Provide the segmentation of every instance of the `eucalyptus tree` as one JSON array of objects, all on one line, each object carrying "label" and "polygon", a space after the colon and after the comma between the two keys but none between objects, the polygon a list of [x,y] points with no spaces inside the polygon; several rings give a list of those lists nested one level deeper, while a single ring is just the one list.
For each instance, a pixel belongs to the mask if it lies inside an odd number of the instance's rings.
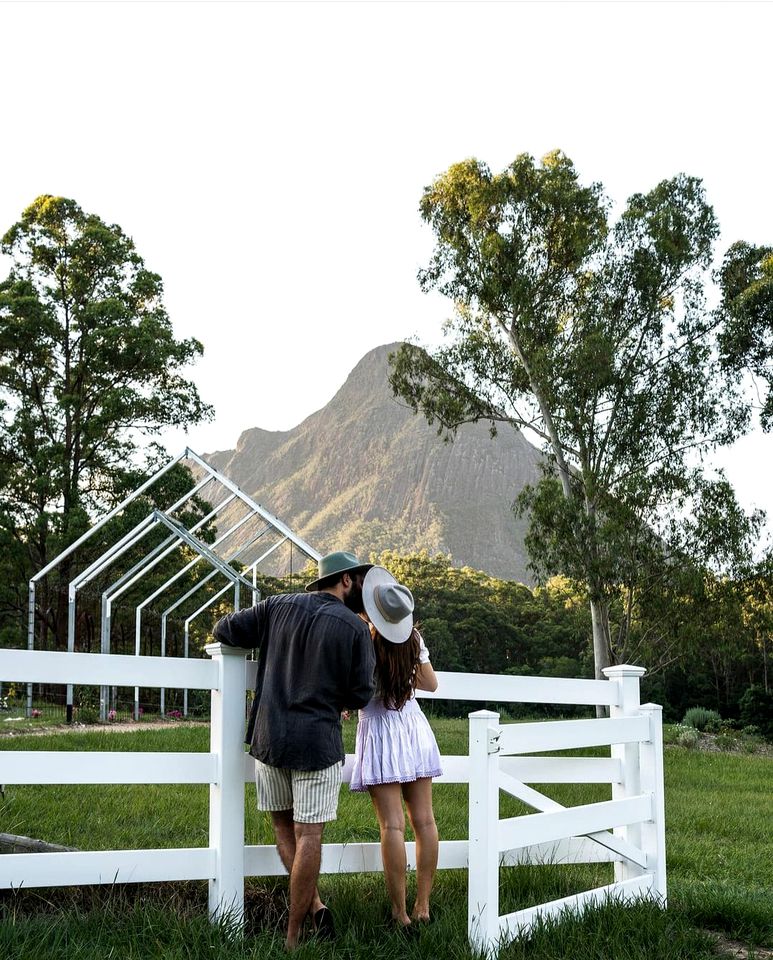
[{"label": "eucalyptus tree", "polygon": [[728,305],[711,310],[706,301],[718,224],[698,179],[680,174],[632,197],[613,223],[610,204],[600,184],[583,185],[571,160],[556,150],[539,162],[523,154],[498,175],[475,158],[453,165],[425,189],[419,210],[435,235],[434,253],[419,278],[423,291],[438,290],[456,305],[442,346],[431,352],[406,343],[391,358],[392,390],[449,436],[465,421],[489,421],[493,436],[501,423],[525,430],[542,442],[549,463],[543,480],[520,497],[519,508],[530,511],[529,547],[532,565],[541,579],[559,572],[587,584],[591,612],[596,676],[626,647],[610,628],[610,609],[624,594],[628,625],[635,615],[637,590],[676,567],[673,550],[685,548],[697,533],[681,520],[694,514],[702,500],[722,501],[748,537],[755,525],[738,512],[730,485],[705,473],[702,460],[711,449],[734,439],[749,423],[749,408],[742,396],[740,369],[722,361],[719,337],[728,328]]},{"label": "eucalyptus tree", "polygon": [[773,247],[737,242],[731,246],[725,257],[719,274],[722,288],[723,304],[728,320],[720,339],[723,361],[729,369],[749,371],[759,387],[758,396],[761,424],[766,431],[773,429],[773,340]]},{"label": "eucalyptus tree", "polygon": [[38,569],[88,527],[90,512],[114,503],[137,477],[140,438],[153,436],[161,427],[198,423],[212,414],[184,370],[204,352],[197,339],[176,340],[164,305],[162,278],[147,269],[130,235],[84,211],[72,199],[43,195],[36,199],[2,238],[1,250],[10,260],[10,272],[0,284],[0,523],[31,571]]}]

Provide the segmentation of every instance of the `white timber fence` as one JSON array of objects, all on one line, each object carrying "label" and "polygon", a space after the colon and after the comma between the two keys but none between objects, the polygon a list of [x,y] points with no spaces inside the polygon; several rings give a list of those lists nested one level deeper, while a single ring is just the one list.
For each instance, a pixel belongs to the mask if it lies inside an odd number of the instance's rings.
[{"label": "white timber fence", "polygon": [[[468,933],[471,944],[484,954],[495,955],[502,944],[515,937],[527,935],[538,918],[547,918],[614,900],[622,903],[645,897],[666,905],[666,887],[662,708],[654,704],[640,704],[639,681],[645,670],[627,665],[605,669],[610,718],[499,724],[499,715],[486,710],[470,714],[469,758]],[[500,867],[517,864],[614,862],[614,883],[500,916],[499,912]],[[527,783],[611,783],[612,799],[601,802],[565,807]],[[500,790],[534,808],[537,813],[501,819],[499,815]],[[548,757],[531,755],[609,745],[610,757]],[[553,703],[563,687],[579,698],[587,681],[555,680],[556,690],[545,699]],[[518,678],[530,686],[535,679]]]},{"label": "white timber fence", "polygon": [[[443,757],[442,783],[469,783],[469,840],[440,841],[439,868],[469,868],[468,930],[473,947],[492,954],[509,938],[526,934],[536,918],[612,898],[652,897],[665,905],[666,895],[661,707],[638,702],[641,668],[621,666],[606,670],[607,680],[574,680],[439,672],[439,692],[420,697],[501,704],[520,703],[603,705],[610,708],[609,719],[553,721],[499,725],[499,715],[485,710],[470,714],[469,755]],[[286,873],[273,845],[244,845],[244,784],[254,780],[254,762],[244,751],[245,691],[254,687],[257,663],[245,661],[246,651],[211,643],[207,660],[0,649],[0,678],[11,681],[203,689],[212,690],[209,752],[162,752],[0,751],[0,784],[209,784],[209,846],[193,848],[28,853],[0,855],[0,889],[208,879],[210,916],[238,921],[244,916],[244,876],[274,876]],[[614,884],[505,916],[499,916],[499,869],[502,864],[614,862]],[[382,870],[380,843],[323,844],[322,873],[376,872]],[[611,801],[565,808],[526,784],[610,783]],[[539,812],[531,815],[499,820],[499,790],[509,792]],[[609,757],[543,757],[530,754],[602,745],[611,746]],[[346,756],[344,782],[350,781],[353,757]],[[415,845],[408,843],[408,864],[415,869]]]}]

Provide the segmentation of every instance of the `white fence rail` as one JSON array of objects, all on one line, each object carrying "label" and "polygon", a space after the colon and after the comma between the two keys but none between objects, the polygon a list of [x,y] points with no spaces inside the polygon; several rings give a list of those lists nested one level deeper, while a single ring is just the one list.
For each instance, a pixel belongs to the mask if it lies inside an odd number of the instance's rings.
[{"label": "white fence rail", "polygon": [[[469,755],[443,757],[444,773],[438,783],[469,783],[469,840],[440,841],[439,868],[469,868],[469,936],[475,947],[493,952],[505,938],[526,933],[536,917],[613,896],[652,895],[666,902],[662,746],[659,707],[638,705],[640,668],[614,667],[605,681],[556,679],[440,673],[439,694],[419,693],[421,697],[502,703],[601,704],[610,707],[610,719],[499,725],[499,716],[484,710],[470,715]],[[274,846],[244,845],[244,783],[254,780],[254,763],[243,751],[244,692],[254,686],[256,663],[244,661],[245,651],[212,643],[207,649],[211,660],[0,650],[0,678],[11,681],[206,689],[212,690],[210,750],[206,753],[0,751],[0,784],[210,784],[209,844],[202,848],[8,854],[0,856],[0,888],[208,879],[210,914],[242,915],[244,876],[285,874]],[[566,899],[499,917],[499,865],[553,863],[614,862],[616,883]],[[380,871],[382,867],[379,843],[324,844],[321,872],[338,873]],[[530,787],[528,783],[610,783],[612,800],[568,809]],[[539,812],[499,821],[499,789],[511,793]],[[541,757],[530,753],[610,744],[610,757]],[[350,781],[353,757],[347,756],[343,780]],[[415,847],[408,843],[408,864],[415,868]]]}]

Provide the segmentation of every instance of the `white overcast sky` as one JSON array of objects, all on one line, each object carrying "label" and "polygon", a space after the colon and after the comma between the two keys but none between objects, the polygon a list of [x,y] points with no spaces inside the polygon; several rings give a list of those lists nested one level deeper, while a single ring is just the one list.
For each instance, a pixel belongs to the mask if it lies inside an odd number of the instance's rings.
[{"label": "white overcast sky", "polygon": [[[498,171],[523,151],[538,157],[558,146],[574,160],[584,180],[600,180],[616,202],[681,171],[702,177],[723,229],[718,255],[734,240],[773,243],[771,84],[772,3],[578,2],[118,3],[0,3],[0,232],[8,228],[39,193],[64,195],[130,233],[147,264],[164,278],[167,305],[178,336],[200,338],[206,354],[191,374],[218,415],[214,423],[166,438],[173,454],[189,443],[198,453],[231,447],[248,426],[287,430],[328,401],[367,349],[413,335],[435,343],[450,307],[439,297],[420,294],[415,277],[433,242],[416,211],[423,187],[454,162],[475,155]],[[723,459],[744,503],[773,510],[773,437],[754,434]]]}]

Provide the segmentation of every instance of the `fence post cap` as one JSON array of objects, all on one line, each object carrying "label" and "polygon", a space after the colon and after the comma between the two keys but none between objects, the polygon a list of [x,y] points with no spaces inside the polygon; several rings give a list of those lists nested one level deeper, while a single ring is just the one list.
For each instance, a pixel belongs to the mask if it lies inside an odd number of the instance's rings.
[{"label": "fence post cap", "polygon": [[211,658],[219,655],[240,655],[245,656],[250,652],[248,649],[229,645],[218,642],[206,644],[204,648],[206,652]]},{"label": "fence post cap", "polygon": [[663,708],[662,705],[653,703],[646,703],[640,705],[640,710],[650,712],[662,712]]},{"label": "fence post cap", "polygon": [[488,710],[480,710],[468,714],[468,719],[499,719],[499,714]]},{"label": "fence post cap", "polygon": [[603,668],[602,671],[608,679],[618,679],[624,677],[641,677],[647,672],[646,668],[630,665],[622,664]]}]

